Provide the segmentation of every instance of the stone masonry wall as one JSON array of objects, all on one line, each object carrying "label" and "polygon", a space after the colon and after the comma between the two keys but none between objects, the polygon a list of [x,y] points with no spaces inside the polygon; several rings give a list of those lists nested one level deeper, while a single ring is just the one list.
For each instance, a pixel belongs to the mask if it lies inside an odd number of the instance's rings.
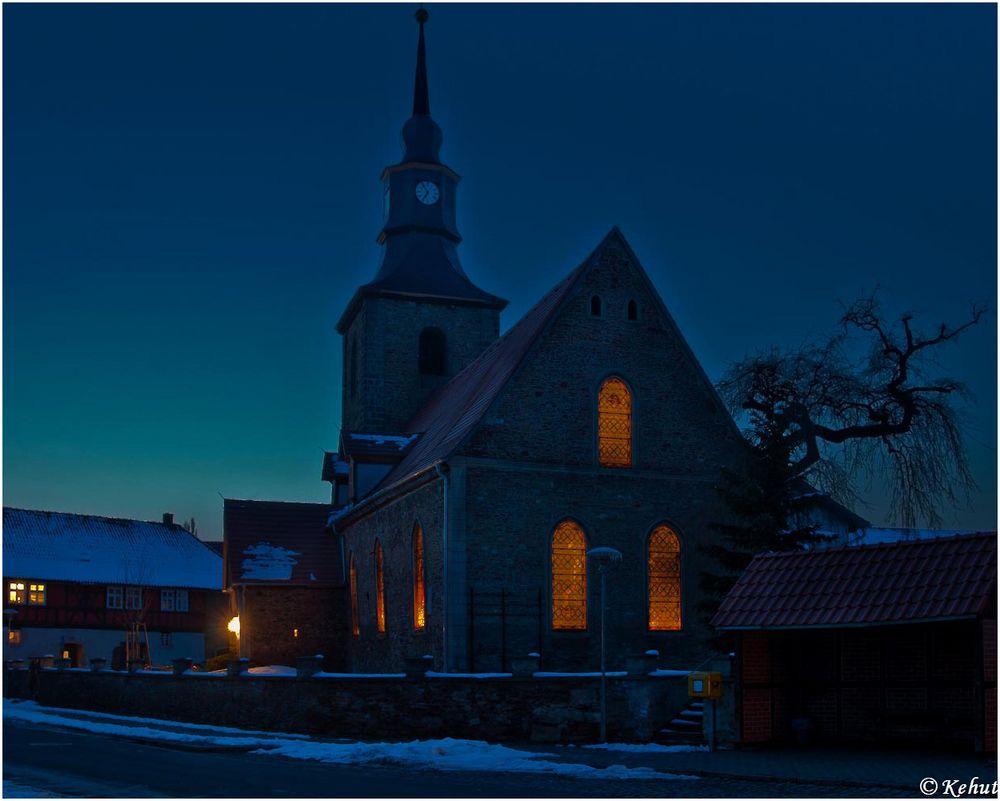
[{"label": "stone masonry wall", "polygon": [[[682,476],[662,477],[639,471],[561,471],[523,465],[502,467],[479,463],[467,466],[466,515],[468,562],[476,567],[469,571],[468,584],[478,592],[506,590],[510,601],[536,603],[541,589],[541,627],[536,615],[509,616],[506,624],[507,654],[519,655],[537,649],[540,629],[542,670],[583,671],[600,668],[600,577],[592,565],[588,565],[588,627],[586,631],[555,631],[551,624],[551,537],[556,525],[568,516],[580,524],[587,538],[587,547],[610,546],[623,552],[622,563],[607,578],[606,638],[609,670],[623,670],[626,657],[656,648],[661,666],[693,671],[712,653],[706,641],[712,635],[698,606],[701,575],[711,565],[701,548],[715,537],[710,527],[716,508],[712,483]],[[652,528],[664,522],[676,532],[681,542],[681,631],[652,631],[648,630],[647,539]],[[474,617],[475,670],[501,670],[499,639],[503,634],[499,617]]]},{"label": "stone masonry wall", "polygon": [[[475,678],[445,677],[413,679],[358,677],[296,679],[292,677],[228,678],[44,670],[39,674],[36,700],[44,705],[221,725],[349,738],[401,740],[420,738],[450,737],[498,741],[542,740],[594,741],[599,725],[599,680],[594,678]],[[686,702],[686,677],[648,677],[608,678],[609,737],[616,741],[648,741]],[[27,697],[27,670],[6,673],[5,696]]]},{"label": "stone masonry wall", "polygon": [[[394,434],[402,432],[405,424],[436,389],[471,362],[497,338],[499,331],[499,311],[476,306],[375,297],[366,298],[344,337],[342,428],[353,431]],[[444,331],[447,341],[446,376],[420,376],[418,368],[419,334],[426,327],[437,327]],[[357,345],[357,385],[352,393],[351,385],[352,367],[351,361],[355,341]]]},{"label": "stone masonry wall", "polygon": [[[360,637],[351,636],[349,628],[350,607],[345,607],[350,670],[366,672],[402,672],[407,657],[429,654],[434,657],[434,669],[442,670],[441,636],[444,611],[442,593],[443,556],[442,545],[443,509],[441,482],[434,480],[392,504],[381,508],[344,531],[347,564],[353,556],[357,571]],[[426,598],[426,625],[423,631],[414,630],[413,607],[413,565],[412,536],[415,523],[420,523],[423,531]],[[386,623],[386,634],[377,633],[374,544],[377,537],[383,550]]]},{"label": "stone masonry wall", "polygon": [[[703,477],[715,481],[723,464],[732,466],[746,447],[727,413],[722,409],[679,333],[664,315],[638,269],[631,263],[623,249],[609,246],[597,264],[581,278],[574,292],[490,410],[463,452],[468,456],[588,467],[597,467],[597,395],[602,381],[613,374],[626,381],[632,393],[634,470],[656,470],[666,476]],[[594,294],[602,299],[603,316],[592,317],[590,303]],[[627,321],[628,301],[638,302],[639,320]],[[601,472],[610,476],[622,469],[606,468]]]}]

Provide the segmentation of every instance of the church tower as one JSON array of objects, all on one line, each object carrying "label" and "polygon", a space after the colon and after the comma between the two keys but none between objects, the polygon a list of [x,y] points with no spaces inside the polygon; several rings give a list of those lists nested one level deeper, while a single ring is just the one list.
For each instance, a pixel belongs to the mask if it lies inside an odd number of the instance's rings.
[{"label": "church tower", "polygon": [[413,113],[402,129],[403,161],[384,169],[381,179],[384,187],[384,224],[377,241],[383,247],[380,265],[374,280],[358,288],[336,326],[343,339],[343,430],[356,432],[391,434],[400,431],[435,389],[466,366],[499,336],[499,314],[508,302],[477,287],[463,271],[456,248],[461,239],[456,223],[456,195],[460,176],[439,160],[443,132],[430,115],[424,31],[428,13],[422,8],[417,13],[419,28]]}]

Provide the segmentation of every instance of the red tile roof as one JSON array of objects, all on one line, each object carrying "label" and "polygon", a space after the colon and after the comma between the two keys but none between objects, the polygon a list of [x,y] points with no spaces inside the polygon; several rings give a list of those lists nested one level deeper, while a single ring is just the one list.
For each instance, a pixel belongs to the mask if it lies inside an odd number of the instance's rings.
[{"label": "red tile roof", "polygon": [[328,519],[333,507],[326,504],[276,502],[224,499],[224,566],[226,587],[236,584],[271,584],[317,586],[339,586],[344,583],[339,544],[326,528]]},{"label": "red tile roof", "polygon": [[975,616],[983,611],[996,593],[997,563],[997,534],[993,532],[962,536],[866,546],[766,554],[756,556],[721,605],[711,624],[718,629],[729,629],[836,627],[924,621]]}]

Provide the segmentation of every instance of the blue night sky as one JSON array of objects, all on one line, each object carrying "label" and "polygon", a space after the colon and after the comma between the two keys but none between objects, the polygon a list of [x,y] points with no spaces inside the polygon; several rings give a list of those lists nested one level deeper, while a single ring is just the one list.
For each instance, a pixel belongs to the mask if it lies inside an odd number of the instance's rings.
[{"label": "blue night sky", "polygon": [[[323,502],[322,449],[337,446],[341,345],[333,327],[355,287],[375,275],[381,214],[380,170],[400,159],[399,130],[409,115],[417,28],[408,5],[4,5],[3,124],[4,504],[156,520],[163,511],[197,519],[203,537],[221,537],[222,496]],[[444,130],[443,160],[463,175],[458,206],[464,268],[481,287],[512,300],[501,322],[504,330],[582,259],[614,223],[621,226],[713,381],[732,360],[769,344],[792,345],[833,330],[841,305],[879,285],[888,313],[911,310],[928,325],[965,318],[973,301],[996,306],[996,7],[987,5],[565,6],[431,5],[427,32],[432,114]],[[941,357],[941,371],[968,381],[974,396],[966,411],[969,450],[981,490],[970,507],[945,514],[951,527],[996,527],[996,317],[994,313]],[[886,509],[877,485],[860,513],[883,523]]]}]

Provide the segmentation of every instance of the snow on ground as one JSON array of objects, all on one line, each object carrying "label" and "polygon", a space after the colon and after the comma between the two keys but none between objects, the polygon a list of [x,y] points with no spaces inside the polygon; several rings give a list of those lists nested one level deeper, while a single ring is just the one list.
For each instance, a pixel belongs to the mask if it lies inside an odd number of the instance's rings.
[{"label": "snow on ground", "polygon": [[[166,726],[191,732],[191,734],[206,737],[221,735],[231,735],[245,737],[296,739],[309,740],[308,735],[291,733],[262,731],[143,717],[124,716],[101,712],[66,708],[43,707],[32,701],[3,700],[3,718],[31,722],[46,722],[64,726],[63,720],[88,725],[66,727],[93,730],[94,719],[106,721],[110,724],[118,724],[134,736],[138,724],[150,724],[154,726]],[[245,743],[247,739],[240,739],[240,743]]]},{"label": "snow on ground", "polygon": [[3,779],[3,792],[2,794],[4,798],[60,798],[58,794],[21,784],[12,780]]},{"label": "snow on ground", "polygon": [[708,746],[702,745],[665,745],[653,743],[636,744],[632,743],[606,743],[600,744],[583,745],[582,748],[591,749],[599,749],[611,751],[641,753],[680,753],[705,752],[709,750]]},{"label": "snow on ground", "polygon": [[584,779],[598,778],[609,779],[696,779],[696,776],[664,773],[647,768],[627,768],[621,764],[599,769],[588,765],[554,762],[543,759],[555,754],[535,753],[480,741],[446,738],[435,740],[420,740],[403,743],[364,743],[290,742],[256,753],[340,764],[388,764],[443,771],[484,771],[538,773]]},{"label": "snow on ground", "polygon": [[251,675],[256,676],[296,676],[297,672],[296,668],[282,665],[269,665],[264,666],[249,668],[247,672]]},{"label": "snow on ground", "polygon": [[628,768],[619,764],[600,769],[588,765],[555,762],[544,759],[555,754],[530,752],[480,741],[453,739],[419,740],[403,743],[374,743],[317,741],[306,736],[245,730],[147,718],[136,718],[76,710],[39,707],[35,702],[3,701],[4,719],[57,726],[115,736],[138,737],[169,742],[218,747],[225,746],[253,749],[253,753],[341,764],[384,764],[443,771],[490,771],[549,774],[572,778],[635,779],[697,779],[691,775],[664,773],[647,768]]}]

